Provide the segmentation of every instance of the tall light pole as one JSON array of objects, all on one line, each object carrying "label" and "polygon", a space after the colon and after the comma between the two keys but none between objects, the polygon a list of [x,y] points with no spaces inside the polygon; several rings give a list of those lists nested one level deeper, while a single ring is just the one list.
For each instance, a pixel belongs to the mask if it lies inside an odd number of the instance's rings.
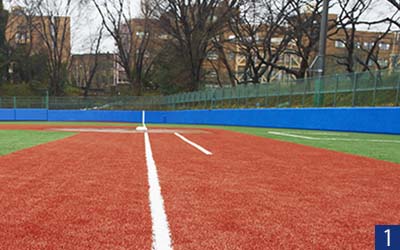
[{"label": "tall light pole", "polygon": [[319,47],[318,52],[316,64],[317,77],[318,77],[315,87],[314,106],[321,106],[323,103],[323,95],[320,94],[323,89],[323,77],[325,73],[326,63],[326,44],[327,40],[328,22],[329,4],[329,0],[323,0],[323,7],[320,25]]}]

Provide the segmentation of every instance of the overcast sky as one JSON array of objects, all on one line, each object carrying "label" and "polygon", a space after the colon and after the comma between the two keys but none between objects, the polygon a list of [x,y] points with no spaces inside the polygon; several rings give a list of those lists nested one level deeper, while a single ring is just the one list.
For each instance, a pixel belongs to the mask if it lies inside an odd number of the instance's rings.
[{"label": "overcast sky", "polygon": [[[71,16],[72,22],[71,28],[72,36],[72,54],[86,53],[89,52],[90,45],[93,38],[98,33],[96,33],[101,23],[101,20],[96,9],[92,5],[89,10],[79,13],[77,12]],[[390,15],[390,13],[394,13],[394,8],[385,1],[387,0],[375,0],[372,7],[365,17],[366,19],[373,20],[379,19]],[[102,45],[102,52],[114,52],[115,50],[113,40],[107,35],[106,35]],[[130,0],[132,16],[138,16],[140,12],[139,7],[140,0]],[[339,8],[335,7],[330,10],[330,13],[337,13]],[[380,27],[362,27],[362,29],[369,29],[376,30]],[[5,1],[5,8],[10,8],[10,2]],[[14,2],[18,2],[18,0],[13,0]]]}]

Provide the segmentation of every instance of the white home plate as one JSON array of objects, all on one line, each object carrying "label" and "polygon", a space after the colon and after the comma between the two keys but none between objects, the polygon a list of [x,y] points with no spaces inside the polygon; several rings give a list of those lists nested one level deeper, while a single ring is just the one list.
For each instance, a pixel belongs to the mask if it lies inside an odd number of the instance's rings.
[{"label": "white home plate", "polygon": [[140,126],[136,128],[136,132],[137,131],[147,132],[148,131],[147,127],[143,126]]}]

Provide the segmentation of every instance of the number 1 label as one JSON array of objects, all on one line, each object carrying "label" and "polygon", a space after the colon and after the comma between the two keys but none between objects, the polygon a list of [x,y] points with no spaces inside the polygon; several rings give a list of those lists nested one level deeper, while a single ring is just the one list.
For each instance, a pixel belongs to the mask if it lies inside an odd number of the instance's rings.
[{"label": "number 1 label", "polygon": [[390,225],[376,225],[375,228],[375,250],[396,250],[400,249],[400,226]]},{"label": "number 1 label", "polygon": [[390,247],[391,243],[390,245],[390,229],[387,230],[383,232],[386,234],[387,234],[387,247]]}]

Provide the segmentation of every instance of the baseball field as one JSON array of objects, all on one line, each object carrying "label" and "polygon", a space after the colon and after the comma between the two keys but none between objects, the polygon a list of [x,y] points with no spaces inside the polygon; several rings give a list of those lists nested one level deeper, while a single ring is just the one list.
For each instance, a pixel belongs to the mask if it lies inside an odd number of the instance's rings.
[{"label": "baseball field", "polygon": [[154,125],[144,132],[135,131],[136,124],[114,123],[0,122],[0,240],[2,249],[222,249],[374,249],[374,226],[381,224],[397,224],[400,220],[400,199],[395,198],[400,191],[400,135],[391,135],[322,131],[237,127]]}]

